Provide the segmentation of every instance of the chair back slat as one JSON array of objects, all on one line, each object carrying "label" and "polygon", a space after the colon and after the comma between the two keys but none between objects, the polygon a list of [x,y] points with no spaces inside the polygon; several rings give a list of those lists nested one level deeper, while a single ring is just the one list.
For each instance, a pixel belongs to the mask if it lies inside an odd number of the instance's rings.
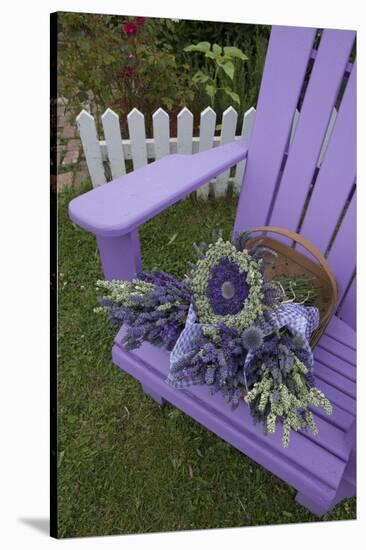
[{"label": "chair back slat", "polygon": [[273,26],[269,43],[258,101],[255,124],[253,130],[244,180],[240,197],[234,231],[258,225],[266,224],[271,206],[286,148],[288,143],[295,111],[307,68],[316,34],[316,29],[306,28]]},{"label": "chair back slat", "polygon": [[[234,231],[261,225],[276,225],[297,230],[326,254],[339,286],[339,316],[351,326],[355,328],[356,292],[356,281],[354,277],[356,266],[356,194],[353,189],[356,176],[356,64],[350,65],[349,60],[355,38],[354,31],[323,30],[317,51],[313,51],[316,29],[273,26],[270,38],[246,167],[238,208]],[[290,143],[291,130],[300,94],[303,98],[298,123]],[[334,107],[340,103],[338,114],[334,118]],[[313,68],[309,63],[310,57],[315,57]],[[344,76],[350,71],[348,82]],[[333,121],[331,132],[328,124]]]},{"label": "chair back slat", "polygon": [[323,163],[318,174],[301,229],[301,233],[310,240],[325,254],[341,214],[355,182],[356,174],[356,66],[354,66],[340,107],[339,112]]},{"label": "chair back slat", "polygon": [[[305,202],[311,184],[313,180],[322,146],[333,110],[345,73],[349,57],[355,38],[355,33],[351,31],[333,30],[324,30],[304,98],[295,135],[286,163],[269,223],[276,226],[280,225],[296,231],[299,225]],[[323,214],[319,218],[320,222],[324,217],[324,205],[330,201],[326,199],[319,205],[323,210]],[[341,184],[342,192],[338,193],[343,196],[347,184]],[[352,128],[353,117],[348,126]],[[343,162],[338,157],[338,163]],[[352,109],[353,106],[346,105]]]},{"label": "chair back slat", "polygon": [[327,259],[334,274],[339,288],[339,298],[341,303],[346,291],[356,269],[356,194],[354,194],[337,232]]}]

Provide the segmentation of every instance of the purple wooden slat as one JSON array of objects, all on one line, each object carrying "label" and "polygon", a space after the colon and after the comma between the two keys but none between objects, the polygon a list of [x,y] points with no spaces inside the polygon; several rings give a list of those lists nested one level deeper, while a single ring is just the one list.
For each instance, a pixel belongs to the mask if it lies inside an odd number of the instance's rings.
[{"label": "purple wooden slat", "polygon": [[356,384],[341,374],[330,368],[326,365],[320,362],[320,360],[315,360],[314,367],[316,374],[318,378],[337,388],[347,395],[353,399],[357,398],[356,397]]},{"label": "purple wooden slat", "polygon": [[334,424],[328,422],[326,418],[318,414],[319,408],[315,406],[313,410],[315,418],[315,421],[319,431],[319,434],[315,436],[309,431],[301,431],[301,435],[328,451],[346,462],[349,454],[349,446],[345,438],[345,433]]},{"label": "purple wooden slat", "polygon": [[[344,432],[351,424],[353,420],[353,416],[346,413],[338,407],[337,402],[343,403],[345,395],[332,387],[326,386],[330,392],[330,396],[335,407],[335,411],[332,417],[328,417],[320,408],[314,407],[314,413],[318,422],[319,430],[322,434],[321,439],[315,437],[315,441],[324,448],[333,449],[334,453],[340,455],[344,452],[344,448],[340,438],[344,436],[338,432],[340,428]],[[212,404],[216,411],[222,411],[223,403],[221,396],[216,396],[213,400],[209,399],[208,404]],[[164,364],[166,361],[166,352],[163,350],[158,350],[155,364]],[[123,330],[122,328],[116,338],[117,345],[123,349],[120,343],[121,336]],[[334,426],[336,428],[334,432],[331,426]],[[333,432],[334,438],[331,437]],[[328,423],[330,426],[326,426]]]},{"label": "purple wooden slat", "polygon": [[[353,63],[349,62],[348,62],[346,66],[346,72],[349,73],[351,72],[353,65]],[[314,59],[316,58],[318,50],[317,49],[313,49],[311,53],[311,58]]]},{"label": "purple wooden slat", "polygon": [[341,358],[342,360],[347,362],[354,367],[356,366],[356,354],[354,350],[340,342],[336,341],[332,338],[324,334],[319,341],[317,345],[331,353],[336,356]]},{"label": "purple wooden slat", "polygon": [[353,328],[356,329],[356,279],[354,279],[345,297],[340,309],[339,314],[340,317]]},{"label": "purple wooden slat", "polygon": [[356,350],[356,331],[343,321],[336,316],[333,316],[326,328],[325,333],[333,338],[355,350]]},{"label": "purple wooden slat", "polygon": [[244,180],[240,197],[235,227],[235,231],[266,223],[284,154],[289,137],[293,118],[316,33],[315,29],[273,26],[271,34],[258,101],[255,122],[250,142],[250,147]]},{"label": "purple wooden slat", "polygon": [[335,387],[323,380],[316,376],[315,375],[316,386],[329,398],[332,403],[337,405],[339,408],[344,410],[346,414],[350,415],[354,418],[356,414],[356,400],[344,393],[342,390]]},{"label": "purple wooden slat", "polygon": [[245,158],[247,154],[247,141],[243,139],[229,144],[193,155],[170,155],[163,158],[82,195],[72,200],[69,205],[69,216],[76,223],[85,229],[104,237],[118,237],[130,232],[146,221],[220,173]]},{"label": "purple wooden slat", "polygon": [[[356,66],[354,65],[340,108],[324,160],[319,172],[309,206],[307,210],[301,230],[302,234],[311,241],[324,253],[326,250],[337,222],[356,177]],[[355,233],[349,237],[355,240]]]},{"label": "purple wooden slat", "polygon": [[[142,347],[128,354],[118,346],[113,347],[113,360],[120,367],[151,387],[165,399],[175,405],[198,421],[266,467],[270,466],[271,471],[283,478],[300,490],[299,484],[309,489],[308,482],[313,483],[312,490],[322,493],[326,486],[335,488],[338,484],[339,477],[343,474],[344,462],[317,444],[317,438],[310,439],[299,433],[292,433],[292,444],[285,451],[282,447],[280,430],[268,437],[263,435],[261,426],[254,426],[247,406],[242,402],[236,411],[232,411],[219,395],[209,396],[205,386],[196,386],[187,390],[175,390],[164,382],[168,369],[168,353],[145,343]],[[340,453],[344,453],[344,443],[342,442]]]},{"label": "purple wooden slat", "polygon": [[[325,335],[329,337],[329,342],[335,343],[338,344],[342,344],[342,346],[346,347],[350,350],[355,354],[356,348],[355,349],[355,344],[353,344],[354,339],[353,337],[347,341],[345,340],[343,335],[341,334],[337,335],[327,332],[328,326],[324,334]],[[347,324],[335,315],[333,318],[338,319],[343,323],[343,326],[349,327],[351,331],[355,330],[353,329]]]},{"label": "purple wooden slat", "polygon": [[[331,503],[321,503],[311,495],[298,492],[295,498],[295,501],[306,508],[319,517],[321,517],[332,509],[338,504],[345,499],[353,497],[356,493],[355,472],[356,470],[354,465],[350,469],[347,464],[342,480],[337,490],[336,494]],[[355,454],[354,458],[349,460],[355,461]],[[352,483],[347,480],[352,479]]]},{"label": "purple wooden slat", "polygon": [[[345,395],[335,388],[320,380],[316,379],[317,387],[325,394],[332,404],[333,408],[333,413],[329,417],[322,408],[312,407],[311,408],[315,415],[322,418],[329,423],[334,425],[345,432],[350,428],[354,419],[354,415],[349,412],[344,404]],[[354,402],[351,398],[349,398],[351,403],[349,405],[355,410]]]},{"label": "purple wooden slat", "polygon": [[[330,417],[325,414],[320,414],[321,409],[317,407],[313,408],[316,422],[319,430],[319,436],[314,436],[309,432],[302,431],[298,434],[315,442],[315,444],[329,451],[336,456],[346,461],[349,451],[349,447],[344,440],[344,431],[340,429],[335,422],[329,422]],[[221,413],[225,409],[225,405],[223,405],[223,399],[221,395],[216,394],[213,399],[209,398],[208,404],[217,412]],[[239,428],[241,427],[243,422],[250,422],[250,416],[249,412],[244,416],[242,410],[237,416]],[[262,426],[258,425],[257,430],[262,436]],[[203,386],[202,390],[207,393],[207,390]],[[298,441],[293,444],[299,445]]]},{"label": "purple wooden slat", "polygon": [[[270,225],[284,226],[296,231],[310,184],[313,178],[322,145],[344,73],[355,36],[355,32],[338,30],[324,30],[302,107],[294,139],[287,160],[274,207],[270,220]],[[350,124],[352,128],[353,119],[351,119]]]},{"label": "purple wooden slat", "polygon": [[336,278],[339,290],[340,302],[354,273],[356,265],[356,194],[354,194],[335,239],[327,259]]},{"label": "purple wooden slat", "polygon": [[[315,421],[319,428],[319,434],[321,428],[321,438],[315,438],[317,443],[321,445],[322,447],[330,450],[338,456],[342,456],[342,451],[336,451],[335,442],[338,447],[342,447],[339,443],[338,437],[340,436],[344,437],[354,419],[353,415],[347,415],[345,411],[332,402],[333,410],[332,415],[327,415],[325,411],[321,407],[311,406]],[[323,433],[323,425],[328,424],[327,431]],[[331,401],[330,396],[326,394],[329,400]],[[333,433],[338,434],[333,438]],[[334,428],[336,432],[333,432]]]},{"label": "purple wooden slat", "polygon": [[343,376],[352,382],[356,382],[356,369],[347,362],[346,362],[341,358],[318,345],[317,344],[314,354],[315,359],[320,362],[324,364],[332,370]]}]

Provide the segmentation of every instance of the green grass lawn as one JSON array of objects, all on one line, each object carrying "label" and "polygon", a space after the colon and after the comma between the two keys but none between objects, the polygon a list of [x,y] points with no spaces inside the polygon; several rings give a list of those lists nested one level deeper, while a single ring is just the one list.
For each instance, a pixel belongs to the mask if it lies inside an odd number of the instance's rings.
[{"label": "green grass lawn", "polygon": [[[161,408],[143,393],[138,382],[111,363],[112,341],[116,331],[104,317],[92,313],[96,303],[95,281],[102,277],[95,237],[70,223],[67,214],[67,206],[70,200],[80,192],[68,191],[59,195],[59,248],[58,391],[59,407],[58,426],[59,444],[58,455],[59,537],[72,537],[214,528],[319,521],[316,517],[294,502],[295,491],[225,442],[170,405]],[[177,276],[184,275],[187,260],[194,260],[191,242],[209,239],[213,227],[222,227],[228,238],[234,219],[237,199],[228,198],[201,203],[189,198],[172,207],[142,227],[140,231],[144,269],[160,268]],[[320,521],[356,518],[356,499],[352,498],[340,504]]]}]

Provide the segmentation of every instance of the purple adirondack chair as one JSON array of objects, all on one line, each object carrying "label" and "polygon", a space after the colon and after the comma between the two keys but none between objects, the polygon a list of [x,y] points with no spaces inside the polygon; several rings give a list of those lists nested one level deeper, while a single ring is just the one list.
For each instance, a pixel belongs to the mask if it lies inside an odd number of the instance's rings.
[{"label": "purple adirondack chair", "polygon": [[[299,232],[312,241],[327,257],[339,286],[339,302],[337,312],[314,350],[317,385],[332,401],[334,413],[329,418],[320,410],[314,410],[319,430],[317,437],[300,431],[293,434],[289,448],[282,449],[280,433],[264,437],[261,426],[254,426],[245,402],[233,413],[219,395],[209,396],[206,387],[196,386],[187,390],[177,390],[165,383],[169,365],[169,353],[146,343],[139,349],[127,353],[120,344],[123,328],[117,334],[112,352],[113,362],[141,382],[143,390],[162,405],[166,399],[297,490],[296,500],[317,515],[323,515],[343,499],[356,494],[355,416],[356,378],[355,349],[356,286],[355,277],[356,255],[356,206],[355,185],[356,163],[356,65],[349,62],[356,32],[324,29],[318,48],[315,50],[316,29],[274,26],[271,34],[258,102],[255,125],[250,142],[241,140],[194,155],[171,155],[74,199],[69,206],[69,214],[73,221],[96,235],[106,279],[131,279],[141,267],[138,232],[140,225],[229,167],[247,157],[247,164],[235,224],[235,231],[261,225],[282,226]],[[343,94],[334,128],[321,167],[317,168],[319,156],[332,111],[342,92]],[[289,137],[299,96],[303,97],[298,125],[290,147]]]}]

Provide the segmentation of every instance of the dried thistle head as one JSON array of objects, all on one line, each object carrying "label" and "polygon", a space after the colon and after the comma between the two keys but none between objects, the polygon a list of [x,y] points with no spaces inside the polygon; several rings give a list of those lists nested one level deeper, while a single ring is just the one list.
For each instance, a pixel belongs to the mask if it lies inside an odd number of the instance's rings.
[{"label": "dried thistle head", "polygon": [[241,338],[243,346],[249,351],[254,351],[261,347],[264,338],[262,330],[258,327],[254,326],[251,326],[243,331]]}]

